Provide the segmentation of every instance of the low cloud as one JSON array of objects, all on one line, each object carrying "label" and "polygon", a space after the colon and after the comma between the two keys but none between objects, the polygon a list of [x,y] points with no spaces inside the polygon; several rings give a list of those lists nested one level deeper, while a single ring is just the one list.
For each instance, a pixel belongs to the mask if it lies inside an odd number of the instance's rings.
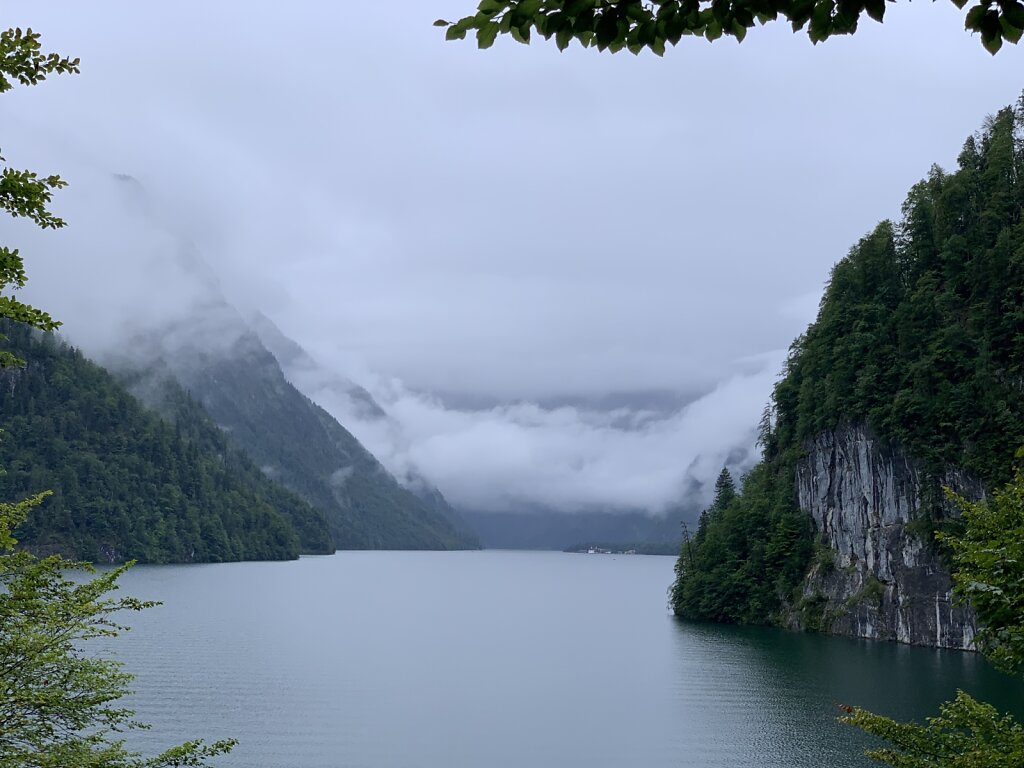
[{"label": "low cloud", "polygon": [[[703,492],[725,462],[741,468],[752,459],[753,430],[780,365],[780,353],[811,319],[830,266],[881,218],[897,216],[905,191],[936,162],[950,167],[964,138],[990,113],[1019,95],[1019,63],[1010,55],[992,58],[967,34],[955,6],[901,4],[854,35],[817,46],[772,24],[739,46],[685,41],[667,56],[609,57],[574,47],[561,56],[549,45],[519,46],[504,39],[483,53],[469,42],[446,44],[431,22],[472,8],[463,0],[362,4],[357,29],[345,4],[203,3],[187,0],[172,13],[151,4],[31,3],[11,2],[8,22],[42,30],[46,47],[81,57],[83,74],[5,93],[3,154],[13,166],[61,173],[73,184],[53,201],[70,226],[56,233],[0,217],[0,244],[23,248],[30,280],[24,295],[64,320],[66,336],[94,356],[133,354],[143,333],[159,329],[167,342],[213,350],[230,343],[242,317],[261,309],[320,362],[295,381],[333,412],[397,475],[414,484],[422,474],[460,505],[486,510],[533,504],[568,510],[621,507],[653,511]],[[284,41],[302,40],[302,75],[270,55]],[[361,384],[387,413],[381,415],[349,382]],[[358,30],[387,30],[387,44]]]},{"label": "low cloud", "polygon": [[293,366],[286,372],[296,385],[344,424],[397,476],[408,481],[421,474],[435,484],[455,506],[481,511],[508,511],[540,507],[568,511],[603,509],[640,510],[656,515],[681,502],[705,503],[719,469],[728,464],[741,471],[754,462],[755,427],[782,362],[782,351],[761,356],[755,370],[738,373],[680,409],[668,413],[626,408],[599,410],[576,406],[545,408],[535,403],[519,402],[483,409],[458,409],[447,406],[438,398],[409,390],[400,381],[354,372],[360,383],[387,412],[387,416],[368,414],[360,398],[352,396],[344,383],[350,379],[321,366]]},{"label": "low cloud", "polygon": [[[328,410],[399,478],[411,486],[424,480],[436,486],[457,506],[480,511],[509,511],[537,507],[569,512],[584,510],[641,510],[656,515],[685,500],[702,504],[719,469],[727,463],[740,470],[754,461],[753,431],[781,364],[782,351],[734,360],[733,374],[703,394],[669,406],[651,407],[641,396],[615,407],[580,396],[573,405],[553,405],[521,399],[486,407],[458,407],[439,397],[408,387],[401,379],[378,372],[355,355],[290,360],[280,354],[286,373],[297,387]],[[26,298],[40,301],[65,321],[65,337],[98,359],[148,354],[138,340],[152,333],[162,337],[164,350],[180,345],[215,352],[236,339],[243,316],[224,300],[223,281],[169,206],[155,199],[135,180],[78,168],[78,182],[62,201],[76,225],[54,233],[17,226],[11,233],[34,257],[35,267]],[[262,306],[271,316],[280,306]]]}]

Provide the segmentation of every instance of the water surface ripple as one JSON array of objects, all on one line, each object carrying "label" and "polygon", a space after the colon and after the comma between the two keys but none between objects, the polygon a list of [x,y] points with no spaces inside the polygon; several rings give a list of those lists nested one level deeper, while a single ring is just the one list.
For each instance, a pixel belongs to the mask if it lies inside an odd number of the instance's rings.
[{"label": "water surface ripple", "polygon": [[836,702],[859,704],[905,718],[929,715],[959,687],[1007,707],[1024,699],[1024,693],[973,655],[768,630],[698,625],[677,621],[666,610],[666,588],[672,577],[672,558],[487,551],[450,553],[348,552],[284,563],[136,567],[123,578],[123,592],[165,604],[131,619],[135,628],[112,648],[137,676],[132,704],[155,729],[132,737],[132,744],[152,751],[188,738],[236,736],[242,744],[218,765],[260,768],[536,768],[600,767],[789,768],[858,768],[874,764],[859,755],[867,740],[835,722]]}]

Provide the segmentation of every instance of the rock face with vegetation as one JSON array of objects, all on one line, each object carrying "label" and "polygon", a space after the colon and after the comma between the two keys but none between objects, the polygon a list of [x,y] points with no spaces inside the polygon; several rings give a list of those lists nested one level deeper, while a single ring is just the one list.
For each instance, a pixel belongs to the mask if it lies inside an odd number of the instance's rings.
[{"label": "rock face with vegetation", "polygon": [[[810,515],[821,546],[802,586],[798,610],[792,610],[786,620],[790,626],[823,629],[836,634],[950,648],[971,648],[977,628],[972,610],[955,602],[948,566],[933,543],[925,538],[932,529],[920,527],[923,484],[921,467],[898,450],[884,448],[864,427],[844,427],[821,434],[811,443],[807,455],[796,463],[797,505]],[[941,483],[962,495],[977,498],[984,494],[981,483],[963,471],[949,470]]]},{"label": "rock face with vegetation", "polygon": [[683,545],[672,595],[674,611],[682,616],[723,621],[778,623],[859,636],[952,647],[967,647],[976,629],[970,613],[951,605],[949,567],[933,536],[937,530],[957,530],[958,518],[943,494],[944,485],[975,499],[1008,480],[1016,451],[1024,439],[1024,101],[989,118],[980,132],[966,141],[955,174],[935,168],[909,192],[899,223],[885,221],[858,242],[834,268],[815,322],[795,342],[761,425],[764,461],[744,479],[741,494],[719,493],[691,541]]}]

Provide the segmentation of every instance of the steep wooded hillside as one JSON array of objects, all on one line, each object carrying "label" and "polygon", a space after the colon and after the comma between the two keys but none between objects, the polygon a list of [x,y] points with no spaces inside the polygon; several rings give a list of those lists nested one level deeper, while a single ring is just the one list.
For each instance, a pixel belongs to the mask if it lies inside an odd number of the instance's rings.
[{"label": "steep wooded hillside", "polygon": [[949,574],[932,538],[934,529],[958,524],[941,490],[946,486],[975,497],[1010,477],[1016,449],[1024,442],[1024,152],[1024,101],[987,119],[981,131],[966,141],[954,174],[935,167],[909,192],[899,222],[882,222],[835,265],[816,320],[796,341],[761,427],[765,461],[744,480],[741,494],[716,500],[680,557],[672,595],[675,612],[683,616],[741,622],[779,621],[864,636],[960,647],[971,644],[972,618],[952,604]]},{"label": "steep wooded hillside", "polygon": [[0,371],[0,421],[5,427],[0,444],[0,498],[13,499],[48,489],[54,494],[18,531],[19,540],[32,549],[105,562],[135,559],[146,562],[178,562],[294,558],[301,552],[333,552],[333,544],[324,518],[300,498],[268,480],[241,451],[230,448],[221,433],[179,387],[167,387],[165,419],[143,407],[112,375],[51,335],[36,334],[21,326],[9,325],[2,331],[10,337],[10,349],[28,362],[24,368]]}]

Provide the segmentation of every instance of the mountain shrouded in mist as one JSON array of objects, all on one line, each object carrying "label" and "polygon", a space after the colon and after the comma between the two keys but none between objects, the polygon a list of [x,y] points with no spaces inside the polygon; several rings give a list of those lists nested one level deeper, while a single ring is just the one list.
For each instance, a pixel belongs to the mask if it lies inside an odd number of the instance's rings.
[{"label": "mountain shrouded in mist", "polygon": [[[241,328],[253,327],[280,363],[287,380],[341,423],[402,485],[429,501],[435,488],[454,508],[505,513],[538,506],[560,514],[607,510],[638,510],[657,518],[680,502],[693,482],[706,489],[736,449],[752,454],[755,424],[783,355],[781,351],[737,360],[732,374],[714,387],[683,380],[672,398],[650,398],[648,390],[625,391],[613,382],[593,381],[593,391],[572,394],[553,390],[525,391],[521,396],[472,388],[473,380],[451,371],[447,388],[440,391],[405,381],[395,369],[378,368],[369,353],[390,342],[375,337],[357,323],[339,321],[314,327],[296,321],[300,298],[280,280],[267,281],[263,270],[267,240],[237,239],[249,230],[222,208],[232,200],[206,201],[206,216],[199,216],[156,176],[143,183],[70,163],[67,172],[74,182],[60,197],[69,228],[55,233],[22,232],[18,242],[39,258],[25,297],[42,299],[65,324],[61,334],[101,364],[136,357],[149,365],[154,338],[173,355],[228,354]],[[280,244],[281,272],[292,274],[317,253],[333,263],[346,263],[354,258],[346,242],[325,244],[296,237]],[[317,363],[312,368],[278,347],[250,319],[256,309],[265,313]],[[447,346],[463,344],[458,338],[428,338],[411,328],[409,338],[431,368],[446,365]],[[379,286],[365,301],[390,305],[410,277],[398,271],[389,286]],[[76,290],[98,273],[116,275],[99,294]],[[532,352],[523,350],[522,365],[535,368],[540,364]]]},{"label": "mountain shrouded in mist", "polygon": [[[124,226],[122,234],[130,243],[147,243],[119,265],[119,273],[130,283],[135,277],[161,281],[163,290],[144,299],[127,295],[118,307],[116,298],[75,320],[74,307],[67,327],[73,340],[84,338],[83,347],[116,374],[139,399],[172,423],[181,422],[183,406],[191,419],[213,419],[209,428],[224,451],[250,456],[266,488],[280,492],[286,509],[297,502],[317,524],[292,524],[288,535],[300,538],[282,553],[244,549],[195,555],[195,559],[231,559],[296,555],[300,551],[328,551],[333,544],[340,548],[443,549],[478,547],[476,538],[433,487],[421,479],[415,486],[420,495],[404,487],[340,423],[289,384],[274,356],[225,297],[220,282],[194,244],[159,223],[155,208],[141,184],[126,175],[113,178],[113,196],[105,201]],[[127,555],[149,560],[193,559],[192,548],[149,550],[140,544]],[[87,253],[92,247],[88,226],[78,246]],[[107,560],[126,550],[117,546],[96,559]],[[106,255],[107,234],[92,232],[103,237],[97,253]],[[48,464],[43,455],[28,474]],[[191,484],[184,476],[167,484]],[[155,527],[151,536],[163,535]]]},{"label": "mountain shrouded in mist", "polygon": [[106,249],[110,238],[83,225],[79,246],[117,260],[117,269],[127,283],[161,281],[164,291],[144,297],[126,295],[78,317],[73,303],[67,328],[70,337],[131,385],[132,392],[151,407],[166,413],[168,385],[174,383],[188,391],[223,431],[229,444],[246,452],[268,477],[300,494],[327,519],[336,545],[341,548],[449,549],[478,546],[473,536],[450,521],[454,514],[446,504],[436,505],[436,489],[427,488],[427,502],[405,488],[344,428],[286,381],[278,362],[227,299],[219,279],[194,243],[161,218],[166,212],[149,197],[144,186],[130,176],[119,175],[102,183],[104,194],[86,203],[100,206],[100,219],[116,216],[133,251],[114,257]]},{"label": "mountain shrouded in mist", "polygon": [[343,549],[453,549],[479,546],[474,537],[459,530],[450,518],[401,485],[339,422],[288,383],[275,356],[226,304],[220,311],[222,343],[216,352],[189,346],[187,339],[200,337],[179,326],[172,331],[177,345],[169,348],[160,336],[140,341],[137,351],[146,348],[150,358],[143,366],[139,357],[121,362],[117,367],[135,379],[134,391],[156,408],[161,408],[159,382],[169,377],[181,383],[223,429],[229,441],[244,450],[269,477],[301,495],[327,518],[337,546]]},{"label": "mountain shrouded in mist", "polygon": [[327,553],[335,549],[324,518],[305,501],[266,478],[240,450],[230,447],[223,434],[181,389],[168,382],[164,389],[164,419],[143,407],[112,375],[54,337],[35,334],[22,327],[10,325],[4,329],[13,351],[27,361],[26,368],[2,371],[0,415],[5,426],[0,446],[0,462],[6,470],[0,479],[3,498],[17,498],[49,489],[54,493],[16,532],[21,543],[30,548],[98,561],[188,562],[295,558],[300,552]]}]

